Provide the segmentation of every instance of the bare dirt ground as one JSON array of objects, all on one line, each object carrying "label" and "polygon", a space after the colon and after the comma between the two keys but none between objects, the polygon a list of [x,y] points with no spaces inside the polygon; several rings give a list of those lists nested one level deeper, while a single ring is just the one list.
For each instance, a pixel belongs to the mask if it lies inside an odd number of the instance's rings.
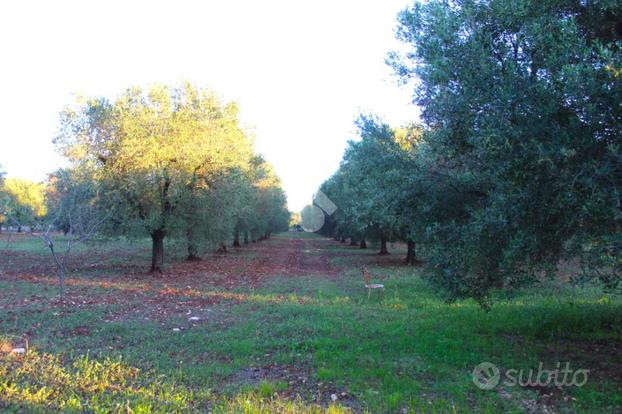
[{"label": "bare dirt ground", "polygon": [[[331,261],[332,255],[326,249],[326,245],[339,242],[314,239],[276,237],[272,239],[236,248],[230,248],[227,253],[208,255],[203,261],[170,261],[162,274],[149,274],[144,253],[125,249],[117,249],[102,251],[95,246],[88,250],[74,253],[69,257],[65,279],[67,293],[62,300],[58,298],[48,301],[46,297],[35,294],[26,297],[20,296],[10,303],[0,303],[0,307],[9,306],[17,311],[21,307],[30,307],[44,300],[54,307],[86,308],[96,305],[119,305],[115,315],[111,315],[110,319],[118,319],[134,313],[146,314],[149,319],[164,320],[175,314],[182,314],[187,308],[204,309],[223,302],[236,303],[244,301],[248,295],[236,292],[241,288],[253,289],[274,276],[290,277],[319,275],[333,277],[340,271]],[[55,297],[58,282],[58,277],[50,255],[41,247],[40,251],[30,252],[7,249],[8,244],[6,239],[0,241],[0,281],[20,281],[43,285],[42,290]],[[30,236],[26,235],[12,235],[10,242],[14,243]],[[272,300],[279,301],[280,297],[276,296]]]},{"label": "bare dirt ground", "polygon": [[[331,262],[333,257],[361,256],[357,246],[348,247],[348,251],[332,251],[325,248],[333,244],[337,246],[344,244],[332,240],[277,237],[263,242],[254,243],[238,248],[230,248],[227,253],[209,255],[202,261],[169,261],[163,273],[154,275],[147,272],[148,264],[145,260],[146,251],[129,251],[125,249],[116,249],[100,252],[97,246],[85,251],[72,253],[67,262],[66,286],[99,287],[103,289],[115,288],[125,292],[160,290],[164,293],[175,294],[175,289],[185,288],[190,289],[198,283],[209,283],[229,291],[240,286],[256,287],[268,278],[275,276],[306,276],[317,275],[330,276],[342,271],[341,267]],[[57,275],[51,257],[43,247],[36,253],[7,249],[7,235],[0,236],[0,280],[24,280],[54,285]],[[401,255],[380,256],[365,255],[364,263],[384,266],[401,265]],[[12,235],[13,242],[22,238],[36,236]],[[83,275],[102,276],[84,279]]]}]

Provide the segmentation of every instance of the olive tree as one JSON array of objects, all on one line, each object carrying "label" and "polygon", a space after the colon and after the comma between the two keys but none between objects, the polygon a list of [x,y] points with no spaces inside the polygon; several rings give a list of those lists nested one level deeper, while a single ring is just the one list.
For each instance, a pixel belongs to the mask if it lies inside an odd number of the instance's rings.
[{"label": "olive tree", "polygon": [[180,231],[187,224],[193,225],[187,214],[201,216],[187,203],[210,189],[212,178],[221,176],[226,170],[247,164],[253,150],[244,132],[239,126],[237,106],[232,103],[224,104],[212,93],[185,83],[177,87],[157,85],[145,91],[139,88],[131,88],[113,101],[103,98],[81,100],[61,113],[61,131],[55,142],[63,154],[76,165],[88,165],[101,185],[101,190],[107,194],[104,200],[110,201],[109,208],[115,210],[115,230],[131,233],[144,232],[152,239],[152,272],[160,271],[164,261],[164,241],[166,236]]},{"label": "olive tree", "polygon": [[619,141],[622,131],[622,76],[621,31],[619,21],[622,8],[619,2],[544,1],[440,1],[416,2],[399,15],[398,35],[408,49],[404,54],[393,53],[389,59],[404,83],[416,79],[415,100],[422,109],[426,150],[413,174],[423,182],[434,183],[425,194],[425,204],[434,207],[426,224],[426,236],[431,248],[429,267],[431,279],[448,290],[453,297],[471,296],[486,304],[489,289],[526,282],[537,272],[554,269],[561,257],[593,258],[588,269],[602,271],[600,278],[613,286],[620,281],[621,230],[622,158]]}]

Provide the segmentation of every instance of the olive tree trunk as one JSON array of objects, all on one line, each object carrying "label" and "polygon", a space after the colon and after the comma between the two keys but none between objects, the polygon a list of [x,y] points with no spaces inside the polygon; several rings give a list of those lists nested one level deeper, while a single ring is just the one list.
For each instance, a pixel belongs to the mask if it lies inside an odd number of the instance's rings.
[{"label": "olive tree trunk", "polygon": [[164,259],[164,242],[165,234],[164,230],[159,229],[151,232],[151,236],[152,240],[152,257],[151,272],[161,272],[163,267]]},{"label": "olive tree trunk", "polygon": [[415,242],[412,240],[408,240],[407,243],[408,250],[407,251],[407,255],[405,261],[406,265],[414,265],[417,263],[416,252],[415,248],[416,248]]},{"label": "olive tree trunk", "polygon": [[387,249],[387,241],[386,237],[382,236],[380,242],[381,242],[379,255],[388,255],[389,253]]},{"label": "olive tree trunk", "polygon": [[187,241],[188,245],[187,249],[188,253],[187,260],[190,261],[197,261],[201,260],[198,254],[198,249],[195,240],[193,227],[189,226],[187,230]]},{"label": "olive tree trunk", "polygon": [[234,237],[232,246],[235,247],[240,247],[240,226],[237,222],[234,228]]}]

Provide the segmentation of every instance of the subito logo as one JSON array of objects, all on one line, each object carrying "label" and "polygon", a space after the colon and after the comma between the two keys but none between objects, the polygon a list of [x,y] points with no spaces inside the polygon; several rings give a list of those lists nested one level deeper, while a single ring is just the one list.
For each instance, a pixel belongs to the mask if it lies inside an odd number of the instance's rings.
[{"label": "subito logo", "polygon": [[337,207],[322,191],[318,191],[313,197],[313,204],[306,206],[301,212],[301,225],[304,230],[308,232],[315,232],[321,229],[325,222],[325,215],[331,216],[337,209]]},{"label": "subito logo", "polygon": [[500,372],[496,365],[489,362],[482,362],[475,367],[472,374],[473,383],[479,388],[483,390],[491,390],[497,386],[500,380]]}]

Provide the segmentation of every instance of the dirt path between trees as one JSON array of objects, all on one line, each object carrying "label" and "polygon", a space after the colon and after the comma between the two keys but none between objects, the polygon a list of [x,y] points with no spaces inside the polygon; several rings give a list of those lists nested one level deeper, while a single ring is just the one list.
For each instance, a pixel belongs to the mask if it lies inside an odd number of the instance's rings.
[{"label": "dirt path between trees", "polygon": [[[0,249],[0,282],[26,282],[44,286],[37,293],[26,297],[18,292],[22,287],[17,285],[6,289],[5,300],[0,299],[0,307],[17,309],[34,308],[41,304],[62,308],[70,312],[96,305],[119,305],[112,319],[123,318],[133,312],[143,315],[148,319],[164,320],[174,314],[181,314],[190,308],[202,309],[225,302],[236,303],[248,300],[248,294],[239,292],[254,289],[270,278],[308,276],[335,277],[340,270],[330,262],[332,255],[329,246],[338,242],[325,239],[292,237],[277,235],[270,239],[238,248],[230,248],[228,253],[208,255],[204,260],[196,262],[176,261],[170,262],[162,274],[153,275],[146,272],[147,263],[137,260],[141,256],[132,251],[110,250],[104,253],[96,250],[76,254],[71,257],[65,282],[67,292],[63,301],[56,297],[57,281],[54,267],[46,254]],[[279,301],[280,297],[276,296],[272,300]]]}]

